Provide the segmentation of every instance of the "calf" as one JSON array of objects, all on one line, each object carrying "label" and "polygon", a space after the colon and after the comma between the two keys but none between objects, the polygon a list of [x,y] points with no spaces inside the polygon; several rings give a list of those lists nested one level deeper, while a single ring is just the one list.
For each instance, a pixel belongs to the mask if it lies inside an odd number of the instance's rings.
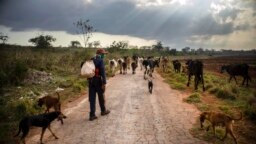
[{"label": "calf", "polygon": [[165,57],[162,59],[162,62],[163,72],[166,72],[167,71],[167,67],[168,59],[169,58]]},{"label": "calf", "polygon": [[111,71],[112,76],[115,76],[115,69],[117,66],[117,61],[116,63],[115,59],[111,59],[113,60],[109,60],[110,71]]},{"label": "calf", "polygon": [[125,56],[124,59],[124,60],[126,64],[128,69],[130,69],[131,63],[131,58],[129,56]]},{"label": "calf", "polygon": [[118,58],[118,63],[120,70],[120,74],[122,74],[123,64],[124,61],[121,57],[119,60]]},{"label": "calf", "polygon": [[181,65],[181,64],[178,60],[174,60],[172,61],[174,69],[174,70],[176,73],[180,73]]},{"label": "calf", "polygon": [[143,60],[145,60],[141,57],[138,58],[138,63],[140,67],[141,70],[143,70]]}]

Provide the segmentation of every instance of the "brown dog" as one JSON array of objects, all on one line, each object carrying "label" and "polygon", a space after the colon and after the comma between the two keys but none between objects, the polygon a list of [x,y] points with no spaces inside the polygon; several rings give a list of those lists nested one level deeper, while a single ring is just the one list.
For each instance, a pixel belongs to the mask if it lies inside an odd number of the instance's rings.
[{"label": "brown dog", "polygon": [[55,111],[61,111],[61,109],[60,96],[58,92],[55,93],[58,95],[58,98],[53,97],[50,95],[45,96],[43,97],[38,100],[38,104],[41,108],[43,104],[44,105],[46,106],[45,114],[46,113],[48,112],[49,114],[49,109],[53,107]]},{"label": "brown dog", "polygon": [[[203,124],[205,120],[208,120],[212,125],[213,130],[214,134],[215,137],[215,126],[225,126],[226,130],[225,135],[222,140],[223,140],[227,137],[227,133],[228,133],[232,136],[235,141],[236,144],[237,144],[237,140],[233,132],[233,125],[232,125],[234,120],[241,120],[242,118],[242,114],[240,111],[240,118],[233,118],[227,115],[222,113],[212,112],[203,112],[200,116],[200,120],[201,128],[203,128]],[[207,128],[207,132],[209,130],[210,126],[208,126]]]}]

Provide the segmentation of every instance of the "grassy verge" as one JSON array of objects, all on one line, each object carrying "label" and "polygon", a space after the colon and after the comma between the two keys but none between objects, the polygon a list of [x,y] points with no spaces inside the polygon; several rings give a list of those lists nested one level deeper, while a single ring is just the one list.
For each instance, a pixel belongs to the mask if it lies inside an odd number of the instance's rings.
[{"label": "grassy verge", "polygon": [[[17,49],[19,48],[10,50],[1,48],[0,57],[5,60],[0,60],[0,77],[2,81],[0,83],[0,143],[15,143],[15,139],[13,139],[13,135],[17,132],[18,122],[25,116],[38,114],[43,112],[45,108],[38,107],[37,104],[38,97],[45,93],[52,93],[58,87],[64,88],[64,91],[60,92],[61,98],[61,103],[78,96],[87,89],[87,80],[79,77],[80,63],[85,59],[93,56],[93,50],[89,50],[79,49],[75,50],[71,49],[49,49],[39,50],[27,48]],[[27,79],[27,82],[23,81]]]},{"label": "grassy verge", "polygon": [[[229,83],[227,81],[228,78],[222,75],[218,75],[210,71],[206,71],[204,75],[205,85],[206,90],[204,93],[202,90],[202,85],[200,84],[197,91],[194,90],[194,78],[191,79],[191,86],[189,87],[186,86],[187,81],[187,77],[183,74],[179,73],[175,73],[171,65],[168,68],[168,72],[164,73],[161,69],[157,69],[160,74],[171,87],[175,89],[185,91],[189,93],[188,97],[184,99],[185,102],[193,104],[201,111],[217,111],[222,112],[235,117],[237,116],[238,110],[242,112],[245,120],[237,122],[234,127],[235,134],[240,136],[238,139],[239,143],[256,143],[256,138],[252,135],[254,135],[256,129],[256,125],[254,124],[256,120],[256,107],[255,103],[252,105],[249,104],[250,99],[254,98],[256,96],[255,92],[255,88],[251,87],[244,87],[246,86],[237,85],[233,82]],[[217,143],[225,143],[220,140],[224,135],[224,131],[223,128],[219,128],[216,130],[217,138],[214,138],[211,130],[207,132],[201,129],[198,120],[194,127],[189,131],[196,137],[210,142]],[[224,141],[227,143],[233,143],[233,138],[229,137]],[[252,80],[252,83],[249,85],[256,85],[256,82]],[[239,85],[242,82],[242,79],[238,78]]]}]

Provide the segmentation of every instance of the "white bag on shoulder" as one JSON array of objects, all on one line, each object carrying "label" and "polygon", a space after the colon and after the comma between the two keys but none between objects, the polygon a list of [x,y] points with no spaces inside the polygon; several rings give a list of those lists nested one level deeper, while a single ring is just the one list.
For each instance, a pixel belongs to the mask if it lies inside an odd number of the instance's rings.
[{"label": "white bag on shoulder", "polygon": [[93,78],[91,77],[95,76],[95,66],[93,60],[89,60],[87,61],[86,61],[83,65],[81,69],[81,76],[87,78]]}]

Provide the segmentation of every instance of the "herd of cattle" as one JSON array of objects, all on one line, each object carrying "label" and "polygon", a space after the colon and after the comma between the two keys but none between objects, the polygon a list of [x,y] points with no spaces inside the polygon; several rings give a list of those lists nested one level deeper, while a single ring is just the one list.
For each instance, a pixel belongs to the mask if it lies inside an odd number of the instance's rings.
[{"label": "herd of cattle", "polygon": [[[144,68],[144,76],[150,72],[154,72],[155,67],[160,67],[160,64],[161,65],[163,72],[168,72],[167,70],[167,66],[170,61],[168,57],[155,57],[151,56],[147,57],[140,57],[135,55],[131,57],[125,56],[122,58],[117,59],[117,62],[115,59],[109,60],[109,64],[111,72],[114,76],[115,70],[119,65],[120,74],[127,74],[127,70],[131,68],[132,68],[132,74],[136,74],[136,68],[139,66],[142,71]],[[194,82],[195,90],[199,89],[198,88],[198,83],[202,83],[203,92],[205,89],[204,85],[203,68],[203,62],[200,60],[194,60],[188,59],[190,60],[185,60],[185,65],[182,65],[180,61],[178,60],[172,60],[172,61],[174,72],[179,73],[185,73],[188,77],[187,86],[189,86],[191,77],[194,76]],[[249,65],[244,63],[245,64],[233,64],[225,65],[221,66],[220,71],[222,74],[225,70],[229,75],[230,76],[229,81],[230,82],[232,78],[234,78],[236,83],[237,83],[236,77],[234,76],[242,76],[243,80],[242,84],[243,86],[246,80],[246,86],[248,86],[248,81],[251,80],[251,79],[248,72],[249,70]]]}]

